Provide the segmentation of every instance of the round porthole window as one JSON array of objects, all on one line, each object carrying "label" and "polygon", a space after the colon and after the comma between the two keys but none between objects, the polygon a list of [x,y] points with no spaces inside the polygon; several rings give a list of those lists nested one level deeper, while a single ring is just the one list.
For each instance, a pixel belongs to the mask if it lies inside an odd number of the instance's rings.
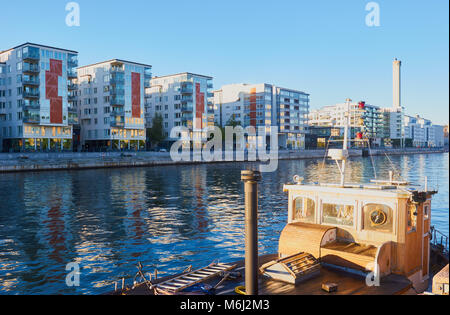
[{"label": "round porthole window", "polygon": [[387,219],[387,214],[383,211],[379,209],[376,209],[370,213],[370,219],[372,226],[380,226],[386,223]]}]

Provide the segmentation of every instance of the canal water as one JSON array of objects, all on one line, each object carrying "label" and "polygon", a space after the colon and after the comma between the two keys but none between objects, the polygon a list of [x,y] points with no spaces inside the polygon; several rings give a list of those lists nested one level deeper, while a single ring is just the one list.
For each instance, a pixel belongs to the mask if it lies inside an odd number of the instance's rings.
[{"label": "canal water", "polygon": [[[240,180],[240,171],[250,165],[243,163],[156,167],[29,173],[0,174],[0,294],[100,294],[112,290],[115,282],[123,278],[132,279],[137,271],[136,264],[142,262],[145,272],[152,272],[157,268],[160,274],[180,272],[190,265],[198,267],[208,264],[215,259],[226,262],[242,259],[244,252],[244,214],[243,185]],[[369,158],[358,158],[350,160],[347,178],[353,182],[366,182],[375,175],[386,178],[389,170],[397,169],[406,180],[420,184],[428,177],[429,186],[439,188],[439,194],[434,197],[432,205],[432,223],[447,235],[449,227],[449,155],[439,154],[383,157],[374,157],[375,170]],[[338,171],[333,161],[311,160],[280,161],[277,172],[264,174],[260,187],[259,231],[261,254],[277,252],[279,235],[287,220],[287,197],[281,187],[296,174],[304,177],[306,182],[337,182]],[[66,264],[76,261],[80,267],[80,286],[71,288],[66,285]]]}]

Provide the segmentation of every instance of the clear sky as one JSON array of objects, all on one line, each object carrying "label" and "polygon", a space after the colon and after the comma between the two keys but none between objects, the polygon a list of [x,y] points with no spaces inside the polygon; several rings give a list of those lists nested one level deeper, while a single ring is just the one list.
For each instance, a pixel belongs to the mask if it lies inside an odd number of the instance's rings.
[{"label": "clear sky", "polygon": [[395,57],[403,61],[403,104],[410,115],[419,114],[440,124],[449,123],[449,0],[377,0],[380,7],[380,27],[366,26],[366,0],[271,0],[174,0],[170,1],[140,0],[117,1],[113,0],[78,0],[81,11],[80,27],[66,27],[66,0],[24,0],[20,1],[2,1],[0,8],[0,51],[27,42],[33,42],[79,51],[79,66],[114,58],[152,64],[154,76],[183,72],[191,72],[213,76],[215,88],[231,83],[272,83],[283,87],[301,90],[311,94],[311,109],[344,101],[348,96],[356,101],[363,100],[371,104],[387,107],[392,106],[392,62]]}]

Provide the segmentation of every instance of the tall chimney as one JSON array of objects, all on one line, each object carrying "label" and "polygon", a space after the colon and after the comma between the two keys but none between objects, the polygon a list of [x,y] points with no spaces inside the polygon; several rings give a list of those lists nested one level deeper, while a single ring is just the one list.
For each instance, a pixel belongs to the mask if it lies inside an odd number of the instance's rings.
[{"label": "tall chimney", "polygon": [[401,61],[395,58],[393,64],[393,105],[394,109],[401,109]]}]

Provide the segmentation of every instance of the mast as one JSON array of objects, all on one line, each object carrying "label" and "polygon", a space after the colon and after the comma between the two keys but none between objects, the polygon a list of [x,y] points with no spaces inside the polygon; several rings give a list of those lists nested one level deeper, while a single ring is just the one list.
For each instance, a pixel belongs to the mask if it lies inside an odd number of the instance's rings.
[{"label": "mast", "polygon": [[350,105],[352,100],[348,98],[346,101],[347,109],[346,107],[345,118],[344,132],[343,149],[343,155],[344,157],[342,161],[341,174],[341,186],[343,187],[345,183],[345,176],[346,162],[345,153],[348,149],[348,138],[350,114]]}]

